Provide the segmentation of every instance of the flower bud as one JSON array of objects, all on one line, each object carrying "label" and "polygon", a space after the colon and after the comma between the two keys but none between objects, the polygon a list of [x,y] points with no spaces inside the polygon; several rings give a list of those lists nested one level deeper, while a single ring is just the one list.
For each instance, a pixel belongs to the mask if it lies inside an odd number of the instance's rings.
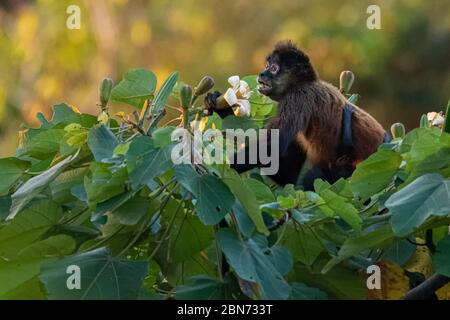
[{"label": "flower bud", "polygon": [[110,98],[111,92],[113,86],[113,82],[112,79],[108,78],[104,78],[101,83],[100,88],[100,100],[102,108],[102,109],[105,108]]},{"label": "flower bud", "polygon": [[188,109],[189,108],[191,104],[192,94],[192,88],[188,85],[185,84],[181,86],[180,91],[180,101],[181,105],[184,109]]},{"label": "flower bud", "polygon": [[340,75],[340,91],[346,93],[348,93],[350,90],[355,79],[353,72],[349,71],[342,71]]},{"label": "flower bud", "polygon": [[195,96],[199,96],[206,93],[207,92],[213,87],[215,83],[213,78],[209,76],[204,76],[197,85],[194,90],[194,94]]},{"label": "flower bud", "polygon": [[421,117],[420,122],[420,128],[425,128],[429,127],[429,123],[427,115],[423,114]]},{"label": "flower bud", "polygon": [[404,138],[405,134],[405,126],[401,123],[394,123],[391,127],[391,131],[393,138]]}]

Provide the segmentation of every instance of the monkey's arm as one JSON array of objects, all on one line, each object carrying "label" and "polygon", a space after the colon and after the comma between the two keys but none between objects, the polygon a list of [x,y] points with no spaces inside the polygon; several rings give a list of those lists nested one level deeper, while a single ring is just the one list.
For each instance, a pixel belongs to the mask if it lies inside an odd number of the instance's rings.
[{"label": "monkey's arm", "polygon": [[[282,155],[279,153],[275,155],[270,154],[270,157],[273,161],[278,161],[278,170],[276,174],[270,176],[277,184],[281,185],[292,184],[296,184],[297,180],[306,158],[306,154],[299,144],[293,141],[289,146],[285,153]],[[233,155],[234,160],[230,167],[234,169],[239,173],[245,172],[256,167],[268,167],[272,165],[272,163],[266,164],[262,164],[259,157],[259,149],[256,163],[250,161],[249,156],[249,150],[250,146],[248,144],[242,149]],[[268,138],[266,142],[257,143],[257,148],[262,147],[267,148],[268,152],[271,153],[272,151],[270,138]],[[237,162],[242,152],[245,160],[242,164]]]},{"label": "monkey's arm", "polygon": [[[279,160],[279,168],[277,173],[270,177],[281,186],[289,183],[295,184],[301,169],[306,159],[306,154],[294,139],[289,145],[283,154],[276,155]],[[250,146],[248,143],[244,148],[240,150],[233,155],[233,163],[229,166],[239,173],[245,172],[258,167],[270,166],[270,164],[263,165],[259,157],[259,149],[258,149],[256,161],[250,161],[249,150],[250,152]],[[216,110],[216,100],[221,94],[217,90],[216,92],[207,94],[204,101],[206,109],[210,115],[214,112],[218,113],[221,118],[224,118],[229,115],[233,114],[232,108],[228,108],[223,110]],[[257,143],[257,148],[264,147],[270,152],[272,151],[271,140],[269,134],[266,141],[254,141],[249,143]],[[280,121],[272,122],[267,129],[277,129]],[[242,158],[245,160],[241,163],[238,163],[238,159]]]},{"label": "monkey's arm", "polygon": [[206,109],[208,115],[212,115],[214,111],[215,112],[222,118],[224,118],[229,115],[233,115],[234,113],[232,107],[220,110],[219,111],[216,107],[217,98],[222,95],[219,91],[215,91],[215,92],[207,94],[204,100],[205,107],[205,111]]}]

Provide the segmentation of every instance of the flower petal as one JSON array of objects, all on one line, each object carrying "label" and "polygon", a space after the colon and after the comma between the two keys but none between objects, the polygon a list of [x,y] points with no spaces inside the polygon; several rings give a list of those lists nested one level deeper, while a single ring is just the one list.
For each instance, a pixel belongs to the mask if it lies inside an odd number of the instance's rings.
[{"label": "flower petal", "polygon": [[431,124],[434,126],[439,126],[444,124],[445,120],[445,119],[442,115],[438,114],[433,120]]},{"label": "flower petal", "polygon": [[242,80],[240,82],[239,91],[241,96],[245,99],[249,99],[252,93],[252,92],[248,83]]},{"label": "flower petal", "polygon": [[237,116],[250,116],[250,103],[248,100],[240,99],[237,101],[238,107],[234,110],[234,114]]},{"label": "flower petal", "polygon": [[225,92],[224,97],[224,98],[229,105],[232,106],[238,103],[238,99],[235,92],[232,88],[230,88]]},{"label": "flower petal", "polygon": [[436,112],[429,112],[428,111],[427,116],[428,121],[433,121],[436,117],[438,113]]},{"label": "flower petal", "polygon": [[232,76],[228,78],[229,85],[230,84],[233,88],[234,90],[238,90],[240,82],[240,80],[239,76],[235,75],[236,76]]}]

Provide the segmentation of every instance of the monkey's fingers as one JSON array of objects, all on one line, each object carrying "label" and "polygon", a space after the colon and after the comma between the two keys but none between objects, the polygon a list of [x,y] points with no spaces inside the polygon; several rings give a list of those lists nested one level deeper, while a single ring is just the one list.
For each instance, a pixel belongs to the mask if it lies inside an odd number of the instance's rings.
[{"label": "monkey's fingers", "polygon": [[214,93],[209,93],[205,96],[204,103],[205,106],[204,111],[205,115],[212,115],[213,113],[216,109],[216,105],[217,99],[221,94],[219,91],[215,91]]}]

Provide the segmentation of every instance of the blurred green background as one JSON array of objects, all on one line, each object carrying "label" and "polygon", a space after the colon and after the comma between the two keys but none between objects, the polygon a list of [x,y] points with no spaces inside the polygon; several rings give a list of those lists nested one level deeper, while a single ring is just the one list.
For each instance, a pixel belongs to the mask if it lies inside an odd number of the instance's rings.
[{"label": "blurred green background", "polygon": [[[264,65],[264,58],[277,41],[289,38],[298,43],[310,56],[322,79],[337,85],[340,71],[348,68],[357,75],[353,91],[361,94],[360,106],[373,114],[387,129],[392,122],[402,121],[410,130],[417,125],[421,113],[443,110],[450,96],[450,1],[389,0],[379,1],[335,1],[279,0],[275,1],[247,0],[226,1],[222,0],[156,0],[150,1],[132,0],[0,0],[0,156],[12,154],[17,143],[17,132],[21,123],[36,124],[35,113],[40,111],[49,117],[52,104],[63,102],[73,104],[84,112],[97,113],[98,85],[103,76],[110,76],[117,82],[127,70],[138,67],[154,70],[161,82],[173,70],[180,70],[181,80],[195,85],[203,75],[208,74],[215,78],[219,89],[226,89],[226,78],[231,75],[256,74]],[[366,28],[367,6],[374,3],[381,7],[381,30],[370,30]],[[66,29],[67,8],[71,3],[81,6],[81,30]]]}]

